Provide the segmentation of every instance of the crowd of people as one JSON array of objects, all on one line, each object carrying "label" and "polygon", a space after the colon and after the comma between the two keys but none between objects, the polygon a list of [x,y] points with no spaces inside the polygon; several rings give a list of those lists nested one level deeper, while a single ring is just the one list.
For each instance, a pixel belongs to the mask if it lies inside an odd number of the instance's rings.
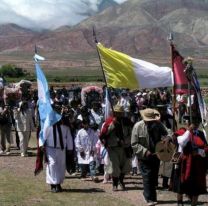
[{"label": "crowd of people", "polygon": [[[191,122],[187,115],[189,109],[194,109],[194,96],[191,103],[187,103],[187,98],[182,94],[178,94],[176,107],[173,112],[172,107],[172,94],[167,88],[163,88],[148,90],[130,91],[126,89],[117,90],[113,89],[109,89],[111,112],[107,118],[105,113],[107,105],[105,92],[101,93],[97,93],[93,90],[85,94],[85,101],[81,101],[81,94],[79,89],[73,92],[64,88],[56,90],[52,86],[50,89],[51,103],[54,110],[62,116],[61,120],[52,126],[47,128],[45,134],[46,141],[44,147],[38,148],[36,166],[36,172],[39,169],[43,158],[40,154],[46,154],[46,183],[50,185],[52,192],[62,192],[61,184],[63,183],[66,171],[71,175],[77,175],[82,179],[91,178],[93,182],[99,182],[100,175],[103,174],[103,183],[112,182],[112,191],[125,190],[125,175],[129,174],[136,175],[140,172],[143,179],[144,197],[147,205],[157,205],[157,198],[158,178],[160,174],[163,179],[162,185],[164,189],[168,189],[177,193],[177,204],[183,206],[183,194],[188,195],[192,206],[197,205],[198,195],[206,193],[206,175],[208,163],[208,148],[207,141],[203,133],[198,129],[201,121],[198,115],[193,117]],[[0,150],[0,154],[9,155],[11,144],[14,144],[12,138],[12,128],[14,129],[16,144],[20,151],[21,157],[28,156],[28,146],[32,132],[36,131],[38,139],[40,130],[37,91],[33,91],[23,95],[21,101],[11,102],[2,102],[0,112],[0,129],[1,133]],[[175,149],[171,159],[164,161],[159,154],[162,151],[157,151],[157,147],[158,143],[162,143],[165,151],[169,144],[173,144]],[[174,113],[183,127],[173,132],[173,125],[177,126],[177,121],[174,120]]]}]

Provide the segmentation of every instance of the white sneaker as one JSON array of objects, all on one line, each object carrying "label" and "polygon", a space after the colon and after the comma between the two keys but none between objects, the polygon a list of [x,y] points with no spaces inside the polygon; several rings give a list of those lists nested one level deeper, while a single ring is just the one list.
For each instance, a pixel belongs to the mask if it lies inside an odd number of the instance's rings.
[{"label": "white sneaker", "polygon": [[26,153],[21,153],[21,157],[28,157],[28,154]]},{"label": "white sneaker", "polygon": [[107,180],[102,180],[104,181],[101,183],[106,184],[109,182]]},{"label": "white sneaker", "polygon": [[152,201],[148,201],[147,204],[147,206],[154,206],[158,203]]},{"label": "white sneaker", "polygon": [[0,154],[4,154],[4,151],[0,150]]},{"label": "white sneaker", "polygon": [[79,173],[75,172],[69,175],[73,176],[77,176],[78,174]]}]

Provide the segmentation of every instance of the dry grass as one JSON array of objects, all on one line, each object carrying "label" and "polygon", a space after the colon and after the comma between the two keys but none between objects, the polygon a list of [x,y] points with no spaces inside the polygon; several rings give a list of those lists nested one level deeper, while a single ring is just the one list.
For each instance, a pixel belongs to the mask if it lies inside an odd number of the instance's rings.
[{"label": "dry grass", "polygon": [[[30,147],[31,157],[20,158],[19,152],[14,147],[9,157],[8,155],[0,156],[0,206],[73,206],[129,206],[133,205],[138,206],[145,206],[142,195],[143,189],[141,176],[133,177],[129,176],[125,179],[127,191],[112,192],[111,184],[94,183],[90,181],[82,181],[67,174],[63,185],[64,193],[51,194],[49,186],[45,182],[45,170],[35,177],[33,173],[35,165],[35,141],[34,134],[30,142]],[[176,195],[169,191],[158,190],[158,195],[159,205],[168,206],[176,204]],[[204,206],[208,205],[207,199],[208,201],[207,194],[199,197],[200,205]],[[162,180],[159,178],[160,184]]]}]

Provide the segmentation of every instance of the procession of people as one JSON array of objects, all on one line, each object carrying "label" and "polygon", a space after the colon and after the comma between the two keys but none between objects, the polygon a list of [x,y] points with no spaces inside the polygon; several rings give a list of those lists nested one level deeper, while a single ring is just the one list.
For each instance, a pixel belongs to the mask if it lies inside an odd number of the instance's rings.
[{"label": "procession of people", "polygon": [[[84,98],[89,100],[83,104],[80,92],[70,96],[66,88],[56,90],[53,88],[50,93],[52,108],[62,117],[57,123],[46,129],[46,141],[44,145],[39,148],[39,152],[45,153],[46,175],[46,183],[50,185],[51,191],[55,193],[63,191],[61,184],[63,183],[66,170],[70,175],[74,175],[84,180],[89,176],[94,183],[102,181],[105,183],[112,182],[112,190],[115,192],[119,190],[126,191],[125,180],[126,175],[136,175],[141,174],[143,181],[143,193],[144,199],[147,205],[156,205],[158,201],[157,197],[158,179],[161,175],[163,179],[163,189],[169,190],[177,193],[177,206],[183,206],[183,196],[188,195],[192,206],[197,205],[198,195],[206,193],[206,182],[208,151],[208,146],[206,138],[203,133],[198,129],[201,122],[200,116],[191,118],[195,121],[190,122],[190,117],[186,114],[180,114],[181,97],[176,107],[179,114],[175,116],[180,120],[177,131],[173,132],[173,124],[177,127],[173,114],[171,94],[170,90],[166,88],[148,89],[133,91],[122,89],[118,90],[114,89],[110,90],[112,105],[108,109],[109,115],[105,117],[107,109],[105,87],[102,93],[95,95],[96,91],[90,98],[90,93]],[[37,93],[33,91],[19,101],[12,105],[2,103],[0,115],[4,120],[0,122],[1,136],[1,155],[11,155],[11,145],[16,145],[20,150],[20,156],[24,158],[28,156],[28,145],[34,131],[40,133],[40,123],[38,111]],[[158,149],[158,144],[163,145],[162,148]],[[187,100],[184,95],[183,104]],[[170,152],[170,144],[174,146]],[[14,133],[15,138],[11,138]]]}]

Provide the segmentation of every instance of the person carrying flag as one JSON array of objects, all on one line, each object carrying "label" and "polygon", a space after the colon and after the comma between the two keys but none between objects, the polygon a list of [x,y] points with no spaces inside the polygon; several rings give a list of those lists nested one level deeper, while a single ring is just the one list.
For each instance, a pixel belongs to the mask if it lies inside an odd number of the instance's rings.
[{"label": "person carrying flag", "polygon": [[65,158],[66,150],[72,151],[73,149],[73,142],[70,129],[66,124],[67,121],[65,116],[64,118],[64,115],[60,121],[51,126],[46,129],[46,142],[45,146],[46,150],[47,165],[46,170],[46,183],[50,185],[51,185],[51,192],[57,193],[58,192],[62,192],[61,184],[63,183],[65,176],[65,168],[66,170]]},{"label": "person carrying flag", "polygon": [[124,190],[125,190],[124,178],[126,173],[130,172],[131,168],[130,158],[132,157],[130,143],[131,131],[132,127],[131,122],[128,117],[125,117],[125,113],[123,107],[119,106],[121,105],[117,105],[115,106],[114,107],[114,116],[116,117],[109,117],[104,123],[101,130],[100,139],[107,149],[110,161],[111,161],[112,165],[112,173],[113,187],[113,191],[117,191],[118,189],[118,183],[123,191]]}]

